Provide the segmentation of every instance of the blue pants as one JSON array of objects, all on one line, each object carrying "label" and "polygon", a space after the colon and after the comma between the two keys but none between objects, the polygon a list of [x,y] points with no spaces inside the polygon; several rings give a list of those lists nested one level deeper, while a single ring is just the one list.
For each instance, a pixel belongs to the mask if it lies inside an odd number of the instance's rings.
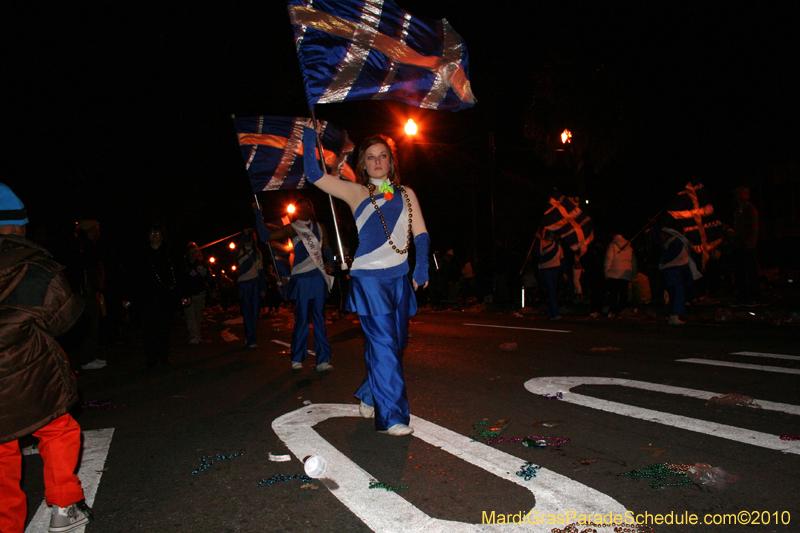
[{"label": "blue pants", "polygon": [[547,293],[547,302],[546,313],[548,318],[553,318],[557,316],[559,308],[558,309],[557,287],[559,278],[561,271],[561,267],[554,267],[550,268],[545,268],[540,270],[540,277],[541,281],[544,286]]},{"label": "blue pants", "polygon": [[295,317],[292,335],[291,352],[292,362],[303,362],[307,357],[309,330],[309,318],[313,325],[314,331],[314,342],[317,364],[330,361],[331,355],[331,346],[326,334],[326,328],[324,312],[325,298],[323,294],[319,297],[309,300],[296,300],[294,312]]},{"label": "blue pants", "polygon": [[686,293],[686,288],[692,284],[693,280],[691,270],[687,264],[679,267],[673,267],[662,270],[670,296],[671,310],[671,315],[681,316],[685,313]]},{"label": "blue pants", "polygon": [[375,425],[377,430],[385,430],[396,424],[409,425],[410,417],[402,364],[402,353],[407,344],[410,299],[413,295],[409,288],[403,294],[395,312],[378,316],[359,315],[365,339],[365,352],[367,376],[355,395],[363,402],[375,407]]},{"label": "blue pants", "polygon": [[261,282],[257,277],[256,279],[238,282],[238,290],[240,306],[240,311],[243,318],[243,322],[245,331],[246,343],[248,346],[257,343],[256,334],[256,329],[260,308],[260,298]]}]

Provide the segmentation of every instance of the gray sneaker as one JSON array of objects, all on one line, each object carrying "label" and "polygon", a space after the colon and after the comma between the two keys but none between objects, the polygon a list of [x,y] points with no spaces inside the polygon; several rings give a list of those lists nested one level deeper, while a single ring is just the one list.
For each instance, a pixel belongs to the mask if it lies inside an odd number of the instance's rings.
[{"label": "gray sneaker", "polygon": [[103,360],[96,359],[80,367],[84,370],[88,370],[99,369],[106,367],[107,362]]},{"label": "gray sneaker", "polygon": [[332,365],[326,362],[324,362],[317,365],[316,366],[316,370],[319,371],[329,371],[333,369]]},{"label": "gray sneaker", "polygon": [[70,531],[84,525],[93,519],[91,510],[86,504],[84,499],[71,505],[62,508],[55,505],[52,506],[52,513],[50,523],[48,530],[51,533],[61,533]]}]

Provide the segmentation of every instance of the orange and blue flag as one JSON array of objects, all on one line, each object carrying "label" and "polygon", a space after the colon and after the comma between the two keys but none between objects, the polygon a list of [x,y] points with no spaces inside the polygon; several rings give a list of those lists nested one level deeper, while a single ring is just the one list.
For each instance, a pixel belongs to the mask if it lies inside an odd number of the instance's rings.
[{"label": "orange and blue flag", "polygon": [[556,191],[551,195],[549,202],[550,206],[545,212],[542,222],[542,227],[553,232],[573,251],[583,255],[593,239],[593,221],[571,200]]},{"label": "orange and blue flag", "polygon": [[690,182],[685,187],[673,200],[667,208],[667,212],[677,221],[686,237],[691,243],[695,253],[701,255],[704,267],[710,257],[710,253],[722,242],[724,230],[722,224],[716,215],[713,206],[708,199],[702,182],[694,185]]},{"label": "orange and blue flag", "polygon": [[[254,192],[305,188],[306,182],[303,155],[302,137],[307,118],[295,117],[258,116],[234,119],[242,154],[251,183]],[[324,121],[319,120],[326,165],[330,174],[351,181],[356,181],[355,175],[347,160],[354,150],[354,146],[345,132]]]},{"label": "orange and blue flag", "polygon": [[445,19],[438,20],[416,17],[389,0],[288,0],[288,7],[295,34],[295,41],[310,109],[317,104],[370,99],[392,99],[418,107],[456,111],[473,106],[476,102],[470,86],[467,48],[462,38]]}]

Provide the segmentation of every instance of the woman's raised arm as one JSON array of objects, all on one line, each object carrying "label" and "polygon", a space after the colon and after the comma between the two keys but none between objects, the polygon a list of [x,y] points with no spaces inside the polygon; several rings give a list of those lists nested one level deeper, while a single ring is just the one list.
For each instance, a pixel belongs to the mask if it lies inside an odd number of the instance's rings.
[{"label": "woman's raised arm", "polygon": [[362,199],[361,196],[363,187],[358,184],[342,180],[323,171],[317,156],[317,148],[316,144],[317,134],[314,129],[306,127],[304,131],[303,140],[304,161],[305,173],[308,180],[322,190],[327,193],[346,202],[351,208],[351,210],[355,210]]}]

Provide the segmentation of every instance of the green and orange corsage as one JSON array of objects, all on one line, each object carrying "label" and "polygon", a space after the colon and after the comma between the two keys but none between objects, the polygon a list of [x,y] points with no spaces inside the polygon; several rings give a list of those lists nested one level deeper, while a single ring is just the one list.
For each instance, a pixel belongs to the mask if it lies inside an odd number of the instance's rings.
[{"label": "green and orange corsage", "polygon": [[392,185],[387,180],[383,180],[383,182],[378,188],[379,192],[382,193],[386,201],[391,201],[393,197],[394,193],[394,189]]}]

